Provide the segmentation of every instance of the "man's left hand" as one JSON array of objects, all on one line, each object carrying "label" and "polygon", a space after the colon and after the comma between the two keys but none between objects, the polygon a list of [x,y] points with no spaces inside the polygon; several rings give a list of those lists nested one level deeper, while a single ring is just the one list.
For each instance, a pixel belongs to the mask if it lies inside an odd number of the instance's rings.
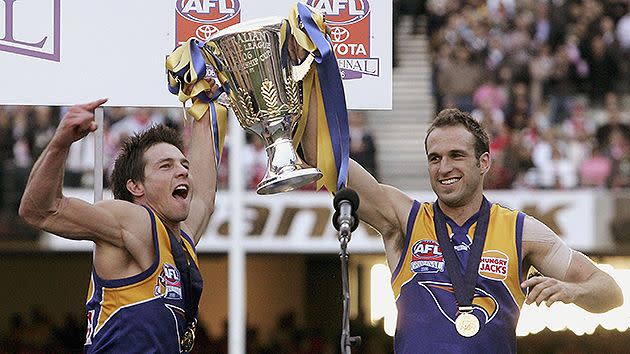
[{"label": "man's left hand", "polygon": [[527,305],[536,302],[537,306],[545,302],[547,306],[551,306],[555,301],[561,301],[564,303],[571,303],[575,301],[579,290],[579,285],[558,280],[553,278],[542,276],[535,276],[521,283],[521,287],[525,288],[529,288],[528,294],[526,300]]}]

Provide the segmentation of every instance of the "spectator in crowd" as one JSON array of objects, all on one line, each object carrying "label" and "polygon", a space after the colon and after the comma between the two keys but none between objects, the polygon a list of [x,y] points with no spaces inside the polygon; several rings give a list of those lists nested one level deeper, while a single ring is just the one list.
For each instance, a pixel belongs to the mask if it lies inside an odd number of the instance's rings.
[{"label": "spectator in crowd", "polygon": [[524,82],[519,82],[512,85],[512,89],[509,107],[508,107],[506,115],[506,123],[512,130],[519,130],[523,129],[529,125],[531,113],[531,108],[530,99],[527,86]]},{"label": "spectator in crowd", "polygon": [[51,348],[53,340],[53,324],[49,314],[38,306],[36,306],[31,308],[30,315],[30,321],[24,331],[29,334],[25,336],[21,339],[26,347],[35,352],[46,352],[51,351]]},{"label": "spectator in crowd", "polygon": [[[607,150],[610,142],[610,136],[613,131],[618,131],[630,142],[630,127],[627,123],[623,121],[622,113],[619,106],[618,97],[615,93],[611,92],[606,95],[605,102],[605,109],[603,113],[603,121],[600,126],[598,126],[595,132],[595,136],[597,144]],[[596,120],[601,121],[601,118]]]},{"label": "spectator in crowd", "polygon": [[46,106],[38,106],[34,108],[32,120],[28,120],[34,125],[28,130],[28,141],[31,158],[34,162],[38,158],[54,134],[58,121],[56,114],[56,109]]},{"label": "spectator in crowd", "polygon": [[10,179],[10,174],[13,169],[13,148],[15,141],[13,134],[12,119],[4,107],[0,107],[0,215],[8,204],[8,199],[10,191],[7,190],[7,186]]},{"label": "spectator in crowd", "polygon": [[575,58],[577,55],[573,46],[568,44],[564,44],[554,54],[549,83],[549,97],[551,113],[550,114],[553,124],[557,124],[562,122],[570,115],[570,104],[571,98],[576,94],[576,83],[578,75],[578,71]]},{"label": "spectator in crowd", "polygon": [[505,94],[497,85],[495,77],[491,75],[485,78],[483,83],[475,90],[473,97],[473,103],[475,107],[479,108],[485,103],[489,104],[490,108],[494,109],[505,110],[507,103],[507,98]]},{"label": "spectator in crowd", "polygon": [[592,149],[591,154],[581,162],[579,169],[579,177],[580,185],[584,187],[605,188],[608,186],[612,168],[612,163],[611,159],[607,157],[599,146],[594,146]]},{"label": "spectator in crowd", "polygon": [[511,184],[508,188],[531,188],[535,186],[535,182],[528,181],[527,178],[528,174],[534,166],[532,161],[531,152],[531,148],[524,143],[525,137],[525,131],[512,131],[509,144],[505,149],[502,163],[511,174],[510,180]]},{"label": "spectator in crowd", "polygon": [[[87,186],[93,183],[86,183],[86,180],[94,177],[90,172],[94,170],[95,138],[94,133],[90,133],[86,138],[78,141],[71,145],[68,154],[68,158],[66,161],[66,172],[64,178],[64,186],[73,187],[77,188],[78,187]],[[111,157],[107,158],[103,157],[104,165],[109,162]],[[62,109],[62,117],[66,112],[68,107]],[[104,119],[104,130],[108,130]],[[108,140],[107,137],[108,134],[104,134],[104,140]],[[104,147],[109,144],[103,143]]]},{"label": "spectator in crowd", "polygon": [[463,45],[458,45],[454,50],[454,54],[437,74],[439,91],[441,96],[452,96],[457,108],[469,112],[473,110],[473,95],[475,90],[482,80],[483,74],[482,67],[473,61],[469,52]]},{"label": "spectator in crowd", "polygon": [[630,140],[623,134],[621,130],[613,130],[610,134],[608,140],[608,154],[612,161],[612,168],[609,185],[612,189],[625,188],[630,187]]},{"label": "spectator in crowd", "polygon": [[587,116],[586,109],[587,111],[586,102],[578,99],[573,102],[572,107],[571,116],[560,126],[562,138],[566,141],[567,151],[567,156],[574,166],[579,166],[581,162],[590,155],[592,149],[591,144],[591,138],[594,134],[597,126],[591,116]]},{"label": "spectator in crowd", "polygon": [[15,142],[13,149],[15,169],[14,174],[14,184],[8,188],[16,192],[16,196],[11,199],[12,203],[9,209],[15,214],[17,213],[22,192],[23,192],[32,166],[33,160],[31,152],[31,147],[29,143],[29,137],[33,135],[29,121],[30,112],[28,108],[24,106],[17,106],[13,111],[14,116],[13,127],[13,135]]},{"label": "spectator in crowd", "polygon": [[120,120],[111,125],[110,132],[112,139],[112,143],[117,144],[128,137],[145,130],[157,124],[162,124],[166,122],[166,117],[157,111],[146,107],[139,108],[130,109],[131,113]]},{"label": "spectator in crowd", "polygon": [[378,176],[378,172],[376,160],[376,147],[373,136],[368,127],[365,112],[359,111],[350,111],[348,116],[349,122],[350,144],[350,156],[367,170],[374,176]]},{"label": "spectator in crowd", "polygon": [[624,16],[617,21],[615,32],[616,32],[616,38],[619,43],[621,49],[625,54],[630,54],[630,11],[627,11]]},{"label": "spectator in crowd", "polygon": [[530,88],[530,95],[532,103],[532,110],[537,110],[544,100],[545,88],[545,83],[548,82],[553,66],[553,59],[551,55],[551,49],[549,45],[545,44],[541,44],[538,49],[536,54],[532,59],[529,64]]},{"label": "spectator in crowd", "polygon": [[568,157],[566,144],[563,140],[559,140],[554,131],[549,130],[543,133],[542,138],[534,147],[532,153],[532,160],[536,168],[537,174],[537,183],[541,188],[556,189],[567,189],[575,187],[577,183],[576,167]]},{"label": "spectator in crowd", "polygon": [[589,66],[589,95],[591,104],[601,106],[603,103],[605,93],[614,91],[617,79],[619,75],[620,71],[618,63],[616,59],[613,55],[612,49],[608,48],[603,36],[597,35],[590,40],[590,50],[586,59]]}]

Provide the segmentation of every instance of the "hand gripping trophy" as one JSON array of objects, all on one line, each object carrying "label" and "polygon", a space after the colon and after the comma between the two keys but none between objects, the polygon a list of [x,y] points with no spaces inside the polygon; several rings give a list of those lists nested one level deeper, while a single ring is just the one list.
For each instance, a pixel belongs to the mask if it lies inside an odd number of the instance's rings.
[{"label": "hand gripping trophy", "polygon": [[[318,180],[331,168],[324,167],[324,174],[318,169],[304,163],[294,149],[299,143],[307,115],[308,107],[304,102],[311,89],[317,89],[312,76],[317,76],[321,88],[319,92],[327,108],[321,120],[328,125],[330,150],[334,157],[333,179],[336,183],[326,186],[332,193],[345,184],[348,157],[347,116],[343,88],[330,42],[326,37],[323,15],[318,14],[306,5],[297,3],[288,19],[277,17],[252,20],[231,26],[214,34],[204,44],[192,39],[178,49],[166,60],[169,71],[171,92],[179,95],[181,99],[203,101],[203,87],[190,89],[191,85],[204,86],[205,63],[212,67],[221,85],[223,102],[227,101],[242,127],[258,135],[265,144],[267,156],[267,167],[265,176],[257,187],[257,194],[270,194],[291,191]],[[303,59],[289,56],[289,42],[293,35],[298,44],[310,54]],[[183,95],[184,88],[192,92]],[[325,60],[330,67],[323,69]],[[329,79],[336,76],[337,80]]]}]

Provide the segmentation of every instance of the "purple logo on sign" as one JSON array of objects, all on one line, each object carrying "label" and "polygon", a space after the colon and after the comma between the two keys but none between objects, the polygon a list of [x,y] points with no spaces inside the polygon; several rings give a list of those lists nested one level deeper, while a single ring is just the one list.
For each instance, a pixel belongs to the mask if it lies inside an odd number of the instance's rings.
[{"label": "purple logo on sign", "polygon": [[[9,52],[59,62],[60,58],[60,0],[50,0],[47,8],[41,10],[41,4],[37,9],[33,9],[33,3],[22,0],[0,0],[4,5],[4,14],[0,13],[0,18],[4,19],[4,32],[0,38],[0,51]],[[33,11],[37,11],[39,17],[34,20],[32,14]],[[42,26],[42,24],[49,24],[49,26]],[[44,17],[42,17],[42,10],[44,13]]]}]

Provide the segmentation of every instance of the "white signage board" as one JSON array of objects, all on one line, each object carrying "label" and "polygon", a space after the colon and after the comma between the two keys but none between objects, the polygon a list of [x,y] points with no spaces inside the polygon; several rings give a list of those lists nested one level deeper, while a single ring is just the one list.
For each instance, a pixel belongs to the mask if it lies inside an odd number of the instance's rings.
[{"label": "white signage board", "polygon": [[[74,0],[0,0],[0,58],[4,83],[0,89],[0,105],[70,105],[108,96],[108,106],[154,106],[171,107],[180,106],[179,100],[168,92],[166,84],[165,59],[179,42],[193,35],[203,40],[215,32],[232,24],[257,18],[273,16],[287,17],[290,7],[296,2],[287,0],[186,0],[149,2],[133,0],[88,1]],[[392,2],[371,0],[300,0],[327,13],[327,18],[345,87],[348,109],[391,109],[392,93],[392,66],[391,49],[392,27]]]},{"label": "white signage board", "polygon": [[[252,192],[247,192],[242,201],[245,212],[242,218],[246,235],[243,239],[246,252],[265,253],[335,253],[339,251],[339,242],[331,222],[333,210],[331,197],[326,192],[292,192],[268,196],[259,196]],[[499,203],[507,207],[521,210],[542,221],[559,234],[567,244],[577,250],[588,252],[614,250],[614,244],[606,227],[612,216],[612,197],[604,191],[490,191],[486,194],[490,201]],[[228,192],[218,192],[215,210],[207,230],[197,247],[199,252],[226,252],[230,250],[229,223],[232,211],[231,205],[234,200]],[[355,253],[383,253],[383,245],[380,236],[362,223],[353,234],[349,246],[349,251]],[[91,250],[91,242],[71,241],[48,234],[42,238],[42,247],[52,250]],[[65,193],[88,201],[92,200],[92,190],[69,190]],[[410,195],[420,201],[434,201],[436,197],[430,192],[411,192]]]}]

